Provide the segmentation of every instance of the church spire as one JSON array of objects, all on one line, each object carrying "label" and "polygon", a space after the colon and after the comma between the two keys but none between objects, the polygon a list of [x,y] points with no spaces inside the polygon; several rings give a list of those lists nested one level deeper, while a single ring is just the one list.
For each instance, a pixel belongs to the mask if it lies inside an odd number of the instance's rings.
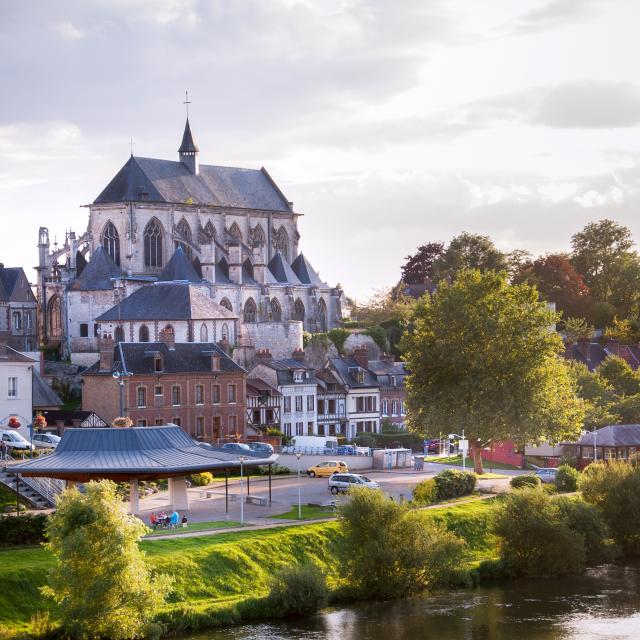
[{"label": "church spire", "polygon": [[185,104],[187,109],[187,115],[186,122],[181,145],[178,151],[180,161],[195,175],[197,175],[199,170],[198,163],[198,154],[199,150],[193,138],[189,122],[188,113],[188,106],[190,103],[187,91],[184,104]]}]

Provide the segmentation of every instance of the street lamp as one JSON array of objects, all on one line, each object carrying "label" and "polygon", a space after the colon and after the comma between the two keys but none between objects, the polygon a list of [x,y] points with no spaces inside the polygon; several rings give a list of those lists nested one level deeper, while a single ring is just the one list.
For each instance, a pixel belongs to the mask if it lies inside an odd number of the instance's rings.
[{"label": "street lamp", "polygon": [[465,438],[465,433],[463,427],[461,436],[457,434],[449,434],[449,439],[455,438],[459,438],[462,443],[462,455],[463,471],[467,470],[466,469],[466,460],[467,442]]},{"label": "street lamp", "polygon": [[593,437],[594,445],[594,462],[597,462],[597,429],[598,428],[594,427],[593,433],[594,439]]},{"label": "street lamp", "polygon": [[247,458],[246,456],[240,455],[239,457],[241,474],[240,479],[240,515],[241,525],[244,525],[244,510],[243,487],[243,465]]},{"label": "street lamp", "polygon": [[125,418],[124,399],[124,395],[125,379],[133,374],[128,372],[120,370],[116,370],[118,371],[113,371],[112,376],[118,382],[120,389],[120,411],[119,415]]},{"label": "street lamp", "polygon": [[299,519],[302,520],[301,511],[301,469],[300,460],[303,454],[302,452],[297,452],[296,455],[298,462],[298,509]]}]

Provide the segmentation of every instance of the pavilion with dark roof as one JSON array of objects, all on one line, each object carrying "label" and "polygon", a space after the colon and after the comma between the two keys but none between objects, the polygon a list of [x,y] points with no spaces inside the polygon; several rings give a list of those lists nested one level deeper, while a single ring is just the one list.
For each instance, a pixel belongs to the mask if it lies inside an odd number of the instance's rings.
[{"label": "pavilion with dark roof", "polygon": [[[198,473],[248,467],[268,466],[270,471],[278,456],[248,451],[241,456],[225,450],[199,444],[177,425],[166,426],[121,428],[66,429],[62,439],[53,453],[11,467],[11,472],[26,477],[42,477],[59,479],[74,483],[105,479],[121,482],[126,481],[130,483],[130,509],[133,514],[139,512],[138,480],[169,479],[169,500],[174,509],[189,509],[186,476]],[[271,473],[269,473],[269,499],[271,497]],[[226,495],[228,501],[228,486],[225,482]]]}]

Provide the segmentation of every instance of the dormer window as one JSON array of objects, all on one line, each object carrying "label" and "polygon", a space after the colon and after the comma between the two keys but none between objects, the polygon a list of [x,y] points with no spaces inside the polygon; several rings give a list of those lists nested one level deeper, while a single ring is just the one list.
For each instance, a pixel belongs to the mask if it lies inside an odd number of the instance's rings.
[{"label": "dormer window", "polygon": [[211,370],[214,372],[219,372],[220,370],[220,356],[217,354],[215,354],[211,356]]},{"label": "dormer window", "polygon": [[156,356],[154,360],[154,372],[159,373],[163,372],[163,360],[161,356]]},{"label": "dormer window", "polygon": [[293,372],[293,379],[295,383],[303,382],[304,376],[304,371],[297,370]]},{"label": "dormer window", "polygon": [[359,384],[363,384],[365,381],[365,372],[362,370],[358,370],[357,375],[357,380]]},{"label": "dormer window", "polygon": [[391,377],[391,386],[395,387],[396,385],[396,377],[397,376],[393,375]]}]

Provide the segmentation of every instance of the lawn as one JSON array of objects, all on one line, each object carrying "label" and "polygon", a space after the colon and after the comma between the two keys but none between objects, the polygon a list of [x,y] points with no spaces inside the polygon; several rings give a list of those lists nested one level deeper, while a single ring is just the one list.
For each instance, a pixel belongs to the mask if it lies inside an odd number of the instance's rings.
[{"label": "lawn", "polygon": [[181,526],[175,529],[158,529],[148,534],[144,538],[150,538],[161,535],[172,535],[191,532],[207,531],[242,526],[238,521],[209,521],[207,522],[197,522],[189,523],[187,527],[185,528]]},{"label": "lawn", "polygon": [[[462,455],[452,456],[442,458],[438,456],[429,456],[425,458],[425,462],[444,464],[462,467]],[[485,469],[519,470],[519,467],[498,462],[497,461],[491,462],[484,460],[483,465]],[[466,459],[466,467],[468,471],[473,471],[473,462],[468,456]]]},{"label": "lawn", "polygon": [[[302,505],[302,520],[308,520],[335,517],[335,512],[334,508],[311,504]],[[285,513],[274,516],[272,517],[279,519],[298,520],[299,518],[298,506],[294,506],[291,510]]]}]

